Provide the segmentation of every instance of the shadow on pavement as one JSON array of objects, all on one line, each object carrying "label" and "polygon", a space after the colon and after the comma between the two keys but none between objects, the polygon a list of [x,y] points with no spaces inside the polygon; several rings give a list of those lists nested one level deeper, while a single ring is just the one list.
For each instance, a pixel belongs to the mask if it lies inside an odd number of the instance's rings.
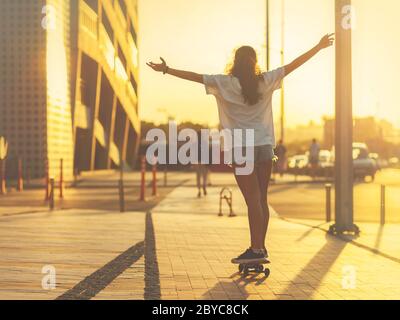
[{"label": "shadow on pavement", "polygon": [[381,243],[382,238],[384,229],[384,226],[381,225],[378,230],[378,232],[375,243],[374,248],[377,250],[379,250]]},{"label": "shadow on pavement", "polygon": [[230,278],[233,280],[229,281],[219,281],[211,288],[203,294],[203,299],[215,299],[219,300],[223,299],[238,300],[244,300],[248,298],[250,294],[247,292],[246,287],[249,285],[253,284],[257,286],[263,284],[267,277],[261,273],[262,274],[257,274],[253,273],[246,276],[237,272],[231,275]]},{"label": "shadow on pavement", "polygon": [[300,242],[307,237],[316,229],[320,228],[324,225],[326,224],[324,223],[322,223],[313,227],[308,230],[296,240],[296,242]]},{"label": "shadow on pavement", "polygon": [[[313,293],[319,286],[325,276],[329,271],[348,243],[337,241],[337,238],[326,234],[327,241],[324,245],[298,274],[291,282],[290,286],[287,286],[282,295],[294,295],[292,293],[300,290],[304,293],[302,298],[307,299],[312,298]],[[318,283],[313,283],[311,287],[304,279],[309,278],[310,271],[312,273],[316,273],[317,276],[312,278],[318,280]]]},{"label": "shadow on pavement", "polygon": [[151,211],[146,214],[145,246],[144,256],[145,258],[145,277],[144,300],[160,300],[161,298],[159,269],[158,264],[156,250],[156,244],[154,232],[154,228]]},{"label": "shadow on pavement", "polygon": [[88,300],[94,297],[109,285],[121,274],[144,255],[145,261],[145,277],[144,299],[149,300],[159,300],[161,297],[159,271],[156,253],[156,248],[153,223],[151,214],[149,211],[146,215],[146,221],[145,240],[136,244],[102,267],[87,277],[72,288],[57,298],[57,300]]},{"label": "shadow on pavement", "polygon": [[143,241],[136,244],[98,270],[87,277],[75,286],[57,298],[57,300],[88,300],[94,297],[111,283],[115,279],[134,263],[143,256],[145,246]]}]

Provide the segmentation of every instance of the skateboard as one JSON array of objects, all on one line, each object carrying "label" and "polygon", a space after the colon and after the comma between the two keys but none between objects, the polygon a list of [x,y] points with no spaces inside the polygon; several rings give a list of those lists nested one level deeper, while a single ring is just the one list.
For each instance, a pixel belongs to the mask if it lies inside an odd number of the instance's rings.
[{"label": "skateboard", "polygon": [[238,268],[240,274],[244,274],[245,276],[251,273],[255,273],[257,274],[264,273],[265,277],[268,278],[270,274],[270,269],[266,267],[263,266],[266,264],[270,264],[270,261],[266,260],[264,260],[264,261],[256,263],[245,263],[239,264]]}]

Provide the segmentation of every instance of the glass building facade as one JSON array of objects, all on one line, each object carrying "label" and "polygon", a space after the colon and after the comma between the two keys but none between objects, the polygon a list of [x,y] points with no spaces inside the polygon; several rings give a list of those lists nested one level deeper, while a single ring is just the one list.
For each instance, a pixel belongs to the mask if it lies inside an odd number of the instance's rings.
[{"label": "glass building facade", "polygon": [[117,168],[121,164],[132,167],[135,163],[140,137],[140,123],[138,115],[138,21],[136,0],[39,0],[35,1],[17,0],[1,0],[0,5],[0,59],[0,136],[5,136],[9,143],[8,175],[15,175],[17,158],[24,162],[24,169],[32,178],[45,176],[48,166],[50,176],[57,177],[62,158],[64,166],[64,175],[68,178],[77,172]]}]

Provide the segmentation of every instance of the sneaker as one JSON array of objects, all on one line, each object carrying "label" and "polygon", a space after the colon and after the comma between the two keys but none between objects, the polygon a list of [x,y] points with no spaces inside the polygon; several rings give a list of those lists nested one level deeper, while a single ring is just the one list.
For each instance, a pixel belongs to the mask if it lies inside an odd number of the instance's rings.
[{"label": "sneaker", "polygon": [[236,258],[232,259],[231,262],[235,264],[241,264],[256,263],[260,263],[266,261],[267,261],[266,256],[264,252],[260,253],[256,253],[250,248]]}]

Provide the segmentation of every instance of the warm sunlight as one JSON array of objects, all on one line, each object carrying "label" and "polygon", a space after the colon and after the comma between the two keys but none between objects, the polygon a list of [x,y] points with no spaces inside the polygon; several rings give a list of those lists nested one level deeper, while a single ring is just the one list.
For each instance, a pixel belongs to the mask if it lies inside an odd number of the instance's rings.
[{"label": "warm sunlight", "polygon": [[[140,5],[141,27],[141,72],[142,78],[140,108],[143,120],[166,121],[166,115],[156,110],[165,109],[179,121],[186,120],[216,125],[218,116],[213,99],[205,96],[201,87],[174,79],[164,82],[162,76],[152,74],[143,62],[150,59],[155,60],[161,55],[168,59],[169,63],[177,68],[188,69],[201,73],[218,73],[222,72],[231,55],[233,48],[243,44],[251,44],[260,54],[260,65],[265,66],[265,1],[197,0],[190,1],[174,0],[168,1],[142,0]],[[398,109],[400,98],[394,88],[400,81],[399,68],[400,45],[392,41],[400,29],[396,14],[400,9],[400,3],[396,0],[386,0],[378,2],[371,0],[354,0],[353,4],[356,10],[356,28],[353,33],[353,56],[354,116],[371,116],[390,120],[400,128],[400,120]],[[334,51],[323,53],[306,67],[287,78],[285,95],[287,124],[292,126],[307,123],[311,120],[320,122],[324,115],[332,116],[334,112]],[[334,30],[334,1],[306,0],[285,0],[285,54],[287,62],[296,57],[315,43],[321,35]],[[273,68],[280,66],[281,28],[281,9],[280,0],[271,0],[271,62]],[[279,93],[276,93],[274,106],[275,114],[279,116]]]},{"label": "warm sunlight", "polygon": [[[73,157],[72,132],[70,89],[69,65],[68,61],[70,48],[67,48],[64,42],[68,36],[69,30],[66,29],[66,23],[58,16],[56,16],[54,28],[49,27],[47,35],[47,63],[46,67],[47,79],[47,116],[50,121],[47,124],[48,148],[52,156],[49,157],[50,165],[49,169],[51,177],[57,174],[56,168],[60,165],[58,155],[65,151],[64,162],[71,166]],[[58,1],[53,1],[54,8],[58,8],[60,13],[68,8],[68,4]]]},{"label": "warm sunlight", "polygon": [[[0,300],[10,301],[10,311],[17,312],[14,301],[59,301],[55,315],[63,314],[61,300],[75,300],[96,311],[108,310],[114,319],[123,305],[101,307],[101,301],[128,301],[129,314],[146,314],[145,318],[176,319],[216,318],[221,319],[262,319],[273,313],[274,301],[281,318],[287,310],[301,311],[301,301],[334,301],[337,306],[341,300],[400,300],[400,42],[400,0],[0,0]],[[296,309],[282,305],[288,300],[296,300]],[[317,314],[308,302],[304,315]],[[36,302],[30,302],[25,310],[34,311]],[[334,311],[350,317],[341,307]],[[355,311],[367,310],[370,302]]]}]

